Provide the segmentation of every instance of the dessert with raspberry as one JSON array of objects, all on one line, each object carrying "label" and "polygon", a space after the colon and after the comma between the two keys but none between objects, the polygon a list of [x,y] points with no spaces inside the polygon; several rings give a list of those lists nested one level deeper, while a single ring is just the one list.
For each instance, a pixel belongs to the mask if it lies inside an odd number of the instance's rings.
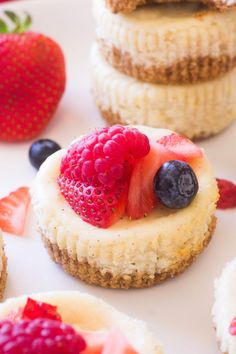
[{"label": "dessert with raspberry", "polygon": [[130,318],[102,301],[92,296],[74,291],[75,292],[56,292],[36,294],[30,297],[25,296],[9,299],[4,303],[0,305],[0,353],[5,354],[27,353],[34,354],[146,354],[163,354],[160,344],[155,340],[153,335],[148,330],[144,322]]},{"label": "dessert with raspberry", "polygon": [[216,330],[217,339],[222,354],[236,354],[236,258],[235,258],[227,264],[223,270],[221,275],[215,282],[215,301],[212,313],[214,326]]},{"label": "dessert with raspberry", "polygon": [[218,197],[218,188],[210,166],[203,151],[186,138],[167,130],[138,126],[123,126],[118,125],[107,128],[102,128],[81,137],[75,141],[66,149],[56,152],[43,163],[33,184],[31,192],[34,209],[43,241],[53,260],[62,265],[67,272],[89,283],[112,288],[148,287],[181,273],[196,257],[210,241],[215,224],[214,214]]},{"label": "dessert with raspberry", "polygon": [[7,259],[5,254],[3,242],[1,230],[0,231],[0,300],[2,300],[5,288],[7,275],[7,270],[6,272],[7,264]]}]

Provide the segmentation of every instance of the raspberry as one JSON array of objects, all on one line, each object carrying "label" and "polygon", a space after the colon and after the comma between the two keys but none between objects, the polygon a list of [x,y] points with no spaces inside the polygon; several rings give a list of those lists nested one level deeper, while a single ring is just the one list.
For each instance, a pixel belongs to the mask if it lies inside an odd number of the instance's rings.
[{"label": "raspberry", "polygon": [[112,127],[100,129],[93,133],[85,136],[81,139],[70,146],[68,152],[62,160],[60,175],[57,180],[62,194],[75,212],[85,221],[97,227],[107,228],[117,221],[124,214],[127,198],[129,181],[132,168],[137,161],[149,153],[150,147],[149,141],[147,137],[136,129],[118,125]]},{"label": "raspberry", "polygon": [[107,228],[120,218],[124,213],[126,204],[128,185],[125,181],[117,181],[113,187],[101,185],[94,186],[85,183],[77,182],[62,176],[59,176],[58,182],[61,192],[74,211],[85,221],[97,227]]},{"label": "raspberry", "polygon": [[227,209],[236,207],[236,185],[233,183],[227,180],[221,179],[217,179],[218,186],[220,195],[220,198],[217,204],[217,208],[220,209]]},{"label": "raspberry", "polygon": [[57,321],[39,318],[32,320],[22,320],[16,323],[13,323],[9,321],[0,321],[0,353],[5,354],[73,354],[80,354],[86,347],[86,341],[70,326]]},{"label": "raspberry", "polygon": [[78,181],[93,184],[101,183],[103,185],[114,185],[116,181],[124,177],[127,171],[127,168],[137,159],[144,157],[150,150],[149,140],[146,136],[134,128],[116,125],[109,128],[102,128],[91,134],[87,135],[75,143],[71,145],[65,157],[63,158],[61,166],[61,174],[65,177]]}]

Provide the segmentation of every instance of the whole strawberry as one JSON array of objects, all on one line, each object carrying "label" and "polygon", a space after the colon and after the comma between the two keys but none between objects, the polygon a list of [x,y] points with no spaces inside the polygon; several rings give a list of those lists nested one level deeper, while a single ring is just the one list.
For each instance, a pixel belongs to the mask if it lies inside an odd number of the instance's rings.
[{"label": "whole strawberry", "polygon": [[22,141],[31,139],[37,136],[46,126],[53,115],[64,92],[66,79],[64,54],[58,44],[51,39],[41,34],[27,31],[31,24],[31,19],[29,15],[22,21],[13,12],[5,11],[5,15],[14,23],[14,28],[10,31],[7,25],[4,21],[0,20],[0,140],[9,141]]}]

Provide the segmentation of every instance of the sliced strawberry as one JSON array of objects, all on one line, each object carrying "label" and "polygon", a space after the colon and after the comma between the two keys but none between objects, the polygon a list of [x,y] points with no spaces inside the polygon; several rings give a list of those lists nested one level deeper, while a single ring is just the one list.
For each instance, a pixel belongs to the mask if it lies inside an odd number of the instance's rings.
[{"label": "sliced strawberry", "polygon": [[108,337],[103,349],[102,354],[138,354],[138,353],[130,344],[125,336],[121,331],[117,330],[112,330],[108,335]]},{"label": "sliced strawberry", "polygon": [[175,159],[178,159],[182,161],[188,161],[194,158],[202,157],[203,154],[201,149],[197,146],[190,140],[187,138],[182,136],[175,133],[170,134],[172,135],[168,135],[161,138],[156,142],[161,145],[170,152],[174,154],[175,154]]},{"label": "sliced strawberry", "polygon": [[107,228],[113,224],[123,216],[126,207],[128,186],[126,180],[119,180],[112,186],[105,186],[100,183],[95,186],[85,183],[77,182],[71,179],[61,176],[58,179],[58,183],[62,194],[75,212],[85,221],[97,227]]},{"label": "sliced strawberry", "polygon": [[137,163],[134,167],[131,177],[128,195],[127,214],[131,219],[138,219],[143,217],[149,213],[153,209],[157,203],[157,200],[154,194],[153,183],[154,178],[156,173],[162,165],[165,162],[175,157],[175,155],[167,150],[159,144],[152,144],[151,149],[148,155],[139,161]]},{"label": "sliced strawberry", "polygon": [[105,343],[107,339],[107,332],[83,332],[79,331],[79,333],[84,339],[87,345],[86,349],[81,353],[85,354],[101,354],[103,350]]},{"label": "sliced strawberry", "polygon": [[45,318],[57,321],[62,321],[61,317],[57,311],[57,306],[54,306],[50,304],[39,301],[33,300],[35,299],[28,298],[25,306],[21,314],[21,319],[28,319],[32,320],[38,318]]},{"label": "sliced strawberry", "polygon": [[30,200],[29,188],[25,187],[21,187],[4,198],[0,199],[0,228],[4,231],[13,234],[18,235],[22,235],[24,231],[25,224],[27,212]]},{"label": "sliced strawberry", "polygon": [[161,166],[166,162],[172,160],[190,161],[194,159],[202,157],[203,154],[200,148],[199,148],[188,139],[177,134],[174,133],[163,137],[156,142],[151,144],[151,149],[148,155],[138,161],[134,167],[131,177],[128,195],[127,214],[131,219],[138,219],[143,217],[149,213],[154,208],[157,203],[157,200],[154,194],[153,183],[155,175]]}]

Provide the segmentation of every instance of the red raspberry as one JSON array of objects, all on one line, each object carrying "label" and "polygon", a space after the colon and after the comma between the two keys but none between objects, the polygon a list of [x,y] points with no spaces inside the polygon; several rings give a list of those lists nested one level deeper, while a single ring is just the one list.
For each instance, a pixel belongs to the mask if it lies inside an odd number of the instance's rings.
[{"label": "red raspberry", "polygon": [[116,125],[109,128],[102,128],[93,133],[86,136],[72,145],[63,159],[61,165],[61,174],[65,177],[78,181],[93,184],[100,183],[104,185],[114,185],[116,181],[125,176],[127,167],[133,163],[137,159],[139,159],[147,155],[150,149],[149,141],[147,137],[136,129],[123,126]]},{"label": "red raspberry", "polygon": [[57,321],[39,318],[40,319],[28,320],[22,320],[16,323],[13,323],[9,321],[0,321],[0,353],[5,354],[80,354],[86,347],[86,341],[70,326]]},{"label": "red raspberry", "polygon": [[127,200],[129,180],[132,168],[137,161],[149,153],[150,147],[148,138],[143,134],[134,128],[117,125],[109,128],[103,128],[91,134],[85,136],[81,139],[70,146],[66,156],[62,159],[61,168],[61,173],[57,180],[62,194],[75,212],[85,221],[97,227],[107,228],[121,218],[124,213]]}]

